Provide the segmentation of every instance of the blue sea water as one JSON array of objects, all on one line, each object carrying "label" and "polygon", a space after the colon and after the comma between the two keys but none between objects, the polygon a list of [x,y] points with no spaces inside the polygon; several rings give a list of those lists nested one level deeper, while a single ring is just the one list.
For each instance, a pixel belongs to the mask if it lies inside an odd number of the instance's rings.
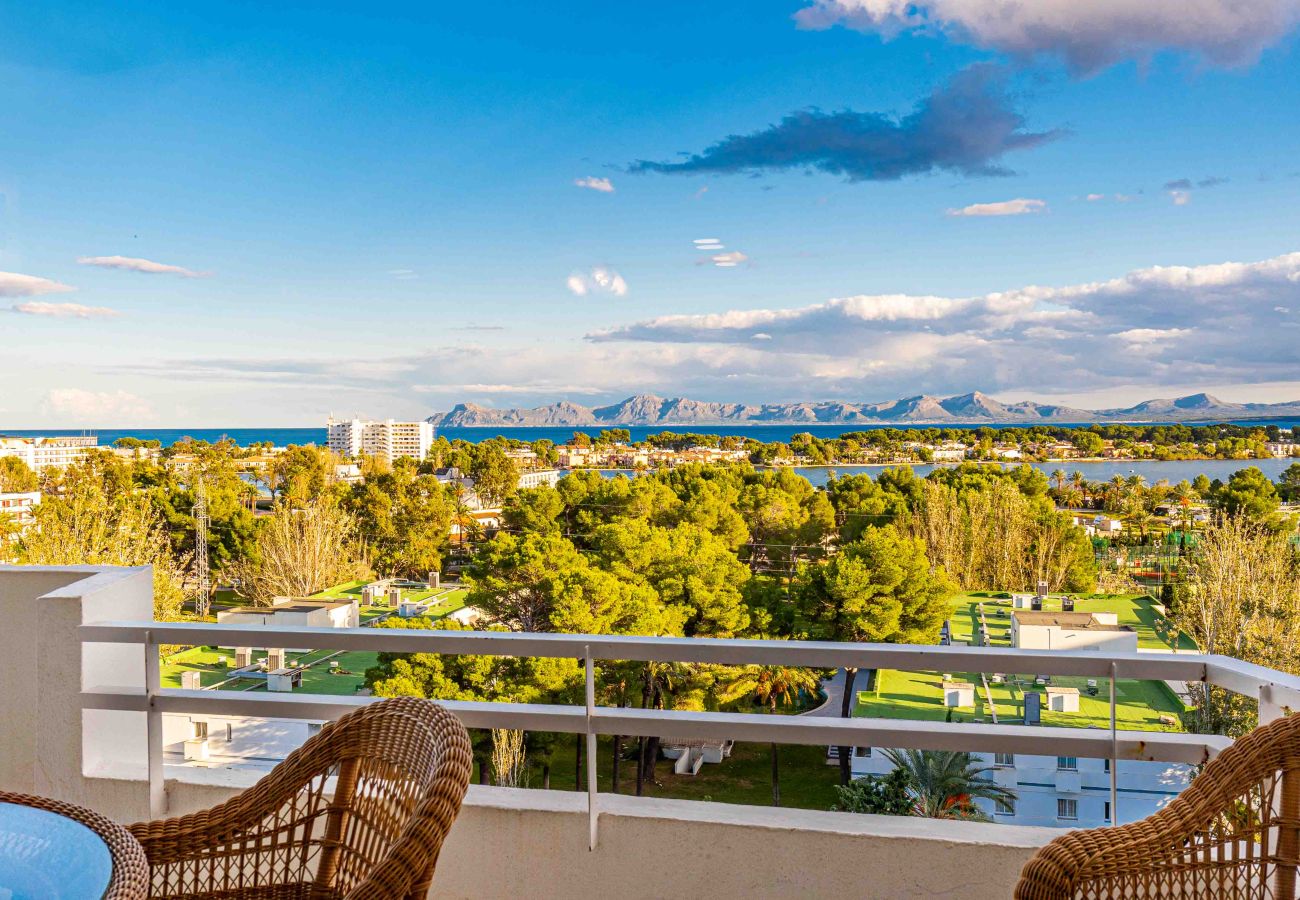
[{"label": "blue sea water", "polygon": [[[120,437],[135,437],[143,440],[157,439],[166,447],[186,437],[212,442],[228,437],[241,446],[268,441],[277,447],[295,444],[324,444],[326,433],[323,427],[303,428],[200,428],[56,429],[16,430],[0,428],[0,435],[23,436],[54,435],[97,435],[100,445],[110,445]],[[636,426],[628,428],[634,441],[667,431],[686,434],[735,435],[765,442],[788,442],[794,435],[807,432],[825,440],[847,433],[893,428],[901,429],[943,427],[930,425],[755,425],[734,426]],[[600,427],[477,427],[439,429],[437,433],[451,440],[461,439],[475,443],[498,436],[527,441],[546,439],[558,444],[568,441],[577,430],[596,435]],[[1300,424],[1300,419],[1262,419],[1231,423],[1254,426],[1276,425],[1284,431]],[[990,427],[1021,427],[1012,425]]]}]

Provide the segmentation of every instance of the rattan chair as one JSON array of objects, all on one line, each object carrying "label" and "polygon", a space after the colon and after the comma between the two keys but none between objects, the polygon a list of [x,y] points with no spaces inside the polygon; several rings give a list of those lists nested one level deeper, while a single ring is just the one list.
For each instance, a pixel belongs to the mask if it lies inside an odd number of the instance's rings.
[{"label": "rattan chair", "polygon": [[22,805],[51,812],[80,823],[95,833],[108,848],[112,866],[108,884],[102,900],[144,900],[147,896],[149,872],[145,855],[139,843],[126,828],[93,811],[71,804],[43,797],[0,791],[0,802]]},{"label": "rattan chair", "polygon": [[236,900],[310,898],[314,900],[402,900],[426,896],[443,842],[457,815],[471,775],[472,748],[464,727],[450,713],[431,701],[403,697],[369,704],[325,726],[251,789],[209,810],[177,818],[131,825],[130,830],[143,846],[151,869],[149,897]]},{"label": "rattan chair", "polygon": [[1118,827],[1076,831],[1061,835],[1039,850],[1024,868],[1014,896],[1020,900],[1061,900],[1079,898],[1258,898],[1262,900],[1296,900],[1297,868],[1300,863],[1300,717],[1282,718],[1243,737],[1206,765],[1189,787],[1160,811],[1141,821]]}]

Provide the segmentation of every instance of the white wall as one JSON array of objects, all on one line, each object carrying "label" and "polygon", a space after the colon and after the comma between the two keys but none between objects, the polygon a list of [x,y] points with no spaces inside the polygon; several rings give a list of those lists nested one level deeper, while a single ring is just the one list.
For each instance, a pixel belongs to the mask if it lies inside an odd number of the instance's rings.
[{"label": "white wall", "polygon": [[1095,650],[1118,654],[1137,652],[1137,635],[1135,631],[1118,631],[1062,628],[1057,626],[1027,625],[1013,621],[1014,633],[1012,637],[1013,646],[1024,649],[1071,650]]}]

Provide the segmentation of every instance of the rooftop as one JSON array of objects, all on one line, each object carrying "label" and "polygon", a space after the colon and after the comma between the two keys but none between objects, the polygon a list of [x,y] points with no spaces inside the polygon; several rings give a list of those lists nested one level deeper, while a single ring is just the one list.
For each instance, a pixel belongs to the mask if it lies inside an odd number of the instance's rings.
[{"label": "rooftop", "polygon": [[[1025,694],[1045,694],[1048,688],[1074,688],[1080,695],[1079,712],[1056,712],[1043,702],[1041,722],[1047,727],[1110,728],[1109,690],[1105,679],[1065,676],[1043,677],[1045,672],[1005,673],[984,688],[979,672],[904,672],[882,669],[858,694],[853,715],[885,719],[993,723],[995,713],[999,723],[1023,723]],[[1061,598],[1048,598],[1047,605],[1056,605],[1058,610],[1012,610],[1010,594],[965,593],[951,598],[952,616],[949,621],[954,645],[976,645],[981,607],[988,630],[990,647],[1010,647],[1010,625],[1012,614],[1023,624],[1054,625],[1091,630],[1127,630],[1137,632],[1140,649],[1194,651],[1192,639],[1174,629],[1158,607],[1146,595],[1099,595],[1077,598],[1075,613],[1060,612]],[[1165,681],[1118,680],[1117,685],[1116,728],[1170,732],[1182,731],[1181,717],[1188,707]],[[946,707],[943,675],[954,681],[972,681],[976,686],[974,707]],[[1094,621],[1094,613],[1115,613],[1119,625],[1103,625]]]},{"label": "rooftop", "polygon": [[[1119,624],[1133,627],[1137,632],[1139,650],[1194,652],[1198,649],[1191,637],[1177,630],[1156,603],[1149,596],[1136,594],[1075,595],[1075,613],[1114,613]],[[986,592],[969,592],[954,596],[951,601],[952,614],[949,620],[954,643],[967,644],[979,633],[979,607],[983,603],[992,645],[1009,647],[1010,614],[1012,610],[1010,593]],[[1048,598],[1047,606],[1059,609],[1062,602],[1058,596]]]},{"label": "rooftop", "polygon": [[1075,630],[1106,631],[1135,631],[1134,627],[1122,624],[1108,624],[1101,622],[1092,612],[1060,612],[1015,610],[1012,615],[1020,625],[1057,627]]},{"label": "rooftop", "polygon": [[[858,691],[854,716],[899,720],[992,724],[996,713],[998,724],[1023,724],[1025,696],[1030,693],[1045,695],[1048,688],[1074,688],[1080,695],[1079,712],[1051,711],[1043,701],[1041,719],[1043,726],[1110,729],[1109,695],[1106,680],[1081,677],[1052,676],[1041,685],[1035,675],[1004,675],[1002,683],[990,683],[987,693],[977,673],[904,672],[895,670],[880,670],[866,690]],[[1163,681],[1121,680],[1117,684],[1116,720],[1118,729],[1169,732],[1183,732],[1181,717],[1187,707]],[[953,682],[972,681],[976,688],[973,708],[950,708],[945,705],[943,674],[950,674]]]}]

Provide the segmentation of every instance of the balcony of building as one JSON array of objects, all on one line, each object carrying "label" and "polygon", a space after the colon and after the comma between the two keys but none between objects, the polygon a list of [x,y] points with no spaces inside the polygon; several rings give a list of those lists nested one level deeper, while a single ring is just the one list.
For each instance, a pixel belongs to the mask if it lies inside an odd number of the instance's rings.
[{"label": "balcony of building", "polygon": [[[369,697],[162,688],[158,649],[165,645],[264,646],[570,658],[586,662],[587,703],[571,706],[457,702],[445,704],[470,728],[507,728],[581,735],[591,748],[600,736],[675,736],[686,740],[768,742],[791,745],[955,749],[987,753],[1004,781],[1030,757],[1065,761],[1053,775],[1070,789],[1117,797],[1119,766],[1135,761],[1197,766],[1229,746],[1223,737],[1154,731],[1086,728],[824,716],[778,716],[617,708],[597,705],[590,670],[601,660],[672,661],[735,665],[777,663],[823,668],[1035,673],[1110,680],[1142,678],[1211,683],[1258,700],[1262,722],[1300,703],[1300,679],[1227,658],[1186,654],[1029,651],[990,648],[715,640],[152,622],[151,574],[147,568],[0,566],[0,788],[70,800],[124,822],[202,810],[252,785],[267,769],[253,765],[186,765],[168,721],[229,716],[264,718],[275,727],[326,721],[373,700]],[[1025,862],[1060,829],[649,798],[599,792],[590,776],[583,792],[473,786],[440,857],[433,896],[772,897],[1008,897]],[[1093,770],[1077,760],[1105,760]]]}]

